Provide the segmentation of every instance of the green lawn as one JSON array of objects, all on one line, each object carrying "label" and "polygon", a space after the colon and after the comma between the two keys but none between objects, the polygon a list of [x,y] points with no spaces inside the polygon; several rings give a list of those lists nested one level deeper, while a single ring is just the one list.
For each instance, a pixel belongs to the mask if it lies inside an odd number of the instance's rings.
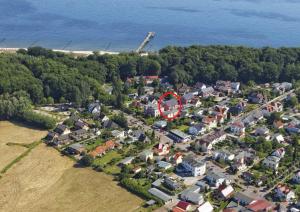
[{"label": "green lawn", "polygon": [[180,125],[182,126],[179,126],[176,128],[183,132],[187,132],[189,127],[190,126],[184,125]]},{"label": "green lawn", "polygon": [[122,157],[117,151],[113,150],[114,151],[110,151],[106,154],[100,158],[96,158],[94,161],[95,166],[96,165],[100,165],[103,166],[107,164],[113,159],[117,160],[121,160],[122,158]]},{"label": "green lawn", "polygon": [[89,151],[93,150],[98,146],[102,144],[103,144],[104,141],[102,139],[98,139],[94,141],[88,141],[86,144],[86,150]]}]

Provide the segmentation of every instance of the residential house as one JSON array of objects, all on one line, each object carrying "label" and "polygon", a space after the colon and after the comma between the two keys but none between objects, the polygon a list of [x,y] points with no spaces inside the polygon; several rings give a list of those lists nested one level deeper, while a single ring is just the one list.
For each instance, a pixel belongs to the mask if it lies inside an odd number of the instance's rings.
[{"label": "residential house", "polygon": [[265,158],[262,163],[265,167],[275,170],[278,169],[280,160],[280,158],[275,156],[269,156]]},{"label": "residential house", "polygon": [[191,204],[187,202],[183,201],[179,201],[177,205],[175,206],[183,210],[184,211],[190,211],[191,209]]},{"label": "residential house", "polygon": [[159,161],[157,164],[157,165],[160,169],[167,170],[173,167],[172,164],[165,161]]},{"label": "residential house", "polygon": [[233,196],[234,192],[235,192],[233,187],[230,185],[222,185],[224,184],[220,185],[218,189],[216,189],[216,192],[215,192],[218,199],[225,200],[227,200]]},{"label": "residential house", "polygon": [[247,183],[251,183],[250,184],[254,182],[255,178],[253,174],[249,172],[244,172],[242,173],[242,177]]},{"label": "residential house", "polygon": [[147,137],[144,131],[140,130],[134,130],[131,134],[130,136],[133,140],[134,142],[139,141],[143,142],[147,142]]},{"label": "residential house", "polygon": [[154,153],[155,153],[160,156],[166,155],[169,154],[170,150],[170,145],[167,143],[161,143],[157,144],[154,148]]},{"label": "residential house", "polygon": [[280,120],[275,120],[273,123],[273,127],[276,129],[282,129],[284,127],[284,123]]},{"label": "residential house", "polygon": [[253,202],[246,206],[247,209],[254,212],[271,211],[273,211],[274,206],[268,201],[264,199],[260,199],[258,200],[254,200]]},{"label": "residential house", "polygon": [[100,157],[107,153],[107,151],[114,149],[116,147],[116,143],[114,141],[110,140],[108,141],[107,141],[102,145],[98,146],[91,152],[90,153],[90,154],[93,158],[98,157]]},{"label": "residential house", "polygon": [[300,184],[300,171],[298,171],[294,176],[292,179],[293,182],[297,184]]},{"label": "residential house", "polygon": [[259,136],[265,138],[267,140],[269,140],[271,138],[270,135],[270,130],[266,127],[260,127],[256,129],[255,134],[257,136]]},{"label": "residential house", "polygon": [[192,103],[190,102],[194,99],[195,95],[194,94],[190,92],[191,93],[187,93],[182,96],[181,100],[182,104],[187,104]]},{"label": "residential house", "polygon": [[247,206],[255,202],[255,198],[252,197],[247,195],[247,194],[241,192],[237,192],[234,194],[233,201],[243,206]]},{"label": "residential house", "polygon": [[162,129],[166,127],[167,126],[167,122],[162,120],[154,122],[153,126],[156,128]]},{"label": "residential house", "polygon": [[261,93],[256,92],[252,92],[248,97],[248,99],[250,103],[261,104],[267,101],[267,97],[266,97]]},{"label": "residential house", "polygon": [[282,135],[278,133],[277,133],[273,135],[272,140],[278,142],[279,143],[283,143],[285,140],[283,136],[284,135]]},{"label": "residential house", "polygon": [[245,135],[245,128],[246,130],[244,123],[242,122],[235,122],[231,124],[230,127],[230,131],[235,135],[241,137]]},{"label": "residential house", "polygon": [[77,142],[83,140],[83,139],[87,139],[89,137],[89,133],[88,135],[87,130],[83,129],[78,129],[80,130],[77,130],[71,133],[70,136],[71,139]]},{"label": "residential house", "polygon": [[87,131],[88,129],[89,131],[89,125],[83,121],[81,120],[77,120],[79,121],[76,121],[74,125],[77,130],[83,129]]},{"label": "residential house", "polygon": [[66,152],[69,154],[74,155],[83,153],[85,151],[85,147],[81,144],[80,143],[76,143],[74,144],[73,144],[69,146],[65,149],[65,153]]},{"label": "residential house", "polygon": [[107,121],[107,119],[103,121],[102,124],[103,128],[109,129],[113,129],[120,128],[120,126],[111,120],[108,119]]},{"label": "residential house", "polygon": [[179,164],[182,163],[183,159],[183,155],[179,152],[177,152],[174,156],[173,154],[172,161],[177,165]]},{"label": "residential house", "polygon": [[125,138],[125,131],[116,130],[112,130],[114,131],[111,131],[111,133],[114,138],[118,138],[122,139]]},{"label": "residential house", "polygon": [[211,172],[209,172],[206,176],[205,178],[210,186],[217,188],[224,183],[228,185],[231,182],[227,179],[226,178],[223,173]]},{"label": "residential house", "polygon": [[58,147],[70,144],[71,143],[71,139],[69,134],[65,134],[61,135],[55,138],[51,144],[55,145],[53,146],[58,146]]},{"label": "residential house", "polygon": [[194,89],[198,90],[200,92],[207,87],[204,83],[198,82],[194,85]]},{"label": "residential house", "polygon": [[142,171],[142,168],[139,166],[137,166],[132,169],[133,174],[136,174]]},{"label": "residential house", "polygon": [[204,134],[206,130],[205,126],[203,125],[205,124],[200,123],[198,124],[197,124],[193,126],[189,127],[189,134],[196,136],[198,136],[200,134]]},{"label": "residential house", "polygon": [[206,202],[199,207],[198,207],[197,211],[200,212],[213,212],[214,210],[214,209],[211,203],[207,201],[208,202]]},{"label": "residential house", "polygon": [[150,150],[144,150],[139,156],[143,161],[147,162],[149,160],[153,160],[153,152]]},{"label": "residential house", "polygon": [[145,76],[143,77],[145,81],[146,84],[148,85],[152,84],[154,80],[156,80],[160,81],[160,80],[159,76],[155,75],[150,75],[152,76]]},{"label": "residential house", "polygon": [[275,195],[274,193],[275,198],[277,198],[281,201],[285,201],[290,202],[296,198],[295,194],[292,190],[292,189],[288,187],[289,186],[283,184],[279,184],[279,186],[278,184],[274,191]]},{"label": "residential house", "polygon": [[136,158],[132,156],[131,157],[127,157],[122,160],[119,164],[122,165],[128,165],[132,163],[132,161]]},{"label": "residential house", "polygon": [[[160,112],[158,108],[158,105],[156,104],[151,104],[153,103],[146,105],[144,107],[144,114],[149,116],[156,117],[160,116]],[[161,108],[162,113],[163,112],[163,108]]]},{"label": "residential house", "polygon": [[217,126],[218,121],[217,123],[217,117],[215,116],[205,116],[204,118],[203,116],[202,122],[206,127],[209,132],[212,128],[216,128]]},{"label": "residential house", "polygon": [[283,148],[284,147],[280,148],[271,153],[271,156],[273,156],[277,157],[281,159],[284,157],[285,153],[285,149]]},{"label": "residential house", "polygon": [[194,186],[192,187],[187,189],[183,191],[180,195],[180,199],[185,201],[190,202],[194,204],[199,205],[203,203],[204,201],[203,195],[198,192],[200,192],[200,188],[198,186]]},{"label": "residential house", "polygon": [[244,111],[246,107],[246,102],[242,101],[237,104],[237,105],[230,107],[229,111],[232,115],[237,116],[244,112]]},{"label": "residential house", "polygon": [[162,101],[162,108],[165,110],[163,111],[168,111],[177,110],[179,108],[179,104],[177,99],[173,98],[172,99],[164,101],[163,103]]},{"label": "residential house", "polygon": [[156,188],[150,188],[148,191],[149,193],[163,201],[165,204],[171,202],[172,202],[172,197],[168,195],[160,190]]},{"label": "residential house", "polygon": [[270,115],[271,113],[276,112],[282,112],[283,110],[283,104],[280,102],[271,102],[271,103],[265,106],[262,111],[265,117],[271,116]]},{"label": "residential house", "polygon": [[215,131],[202,137],[200,140],[197,140],[195,146],[196,150],[199,150],[203,152],[210,152],[213,146],[214,145],[220,142],[225,140],[227,135],[226,134],[223,130],[218,130],[216,131]]},{"label": "residential house", "polygon": [[101,107],[99,102],[97,102],[89,104],[88,108],[88,112],[94,115],[99,115],[101,111]]},{"label": "residential house", "polygon": [[61,124],[57,125],[57,126],[54,130],[54,132],[58,133],[60,135],[66,135],[71,133],[71,131],[66,125]]},{"label": "residential house", "polygon": [[154,93],[154,88],[153,87],[145,86],[144,87],[144,91],[146,95],[153,95]]},{"label": "residential house", "polygon": [[282,82],[284,83],[274,83],[272,87],[273,87],[273,92],[276,93],[280,94],[280,95],[287,91],[291,90],[293,86],[292,83],[286,82]]},{"label": "residential house", "polygon": [[200,107],[202,103],[201,102],[199,98],[193,98],[190,103],[192,106],[196,108]]},{"label": "residential house", "polygon": [[213,155],[213,158],[216,160],[231,161],[233,161],[235,157],[235,155],[234,154],[229,152],[229,151],[224,150],[222,151],[215,151]]},{"label": "residential house", "polygon": [[212,96],[213,96],[214,90],[214,88],[212,87],[208,87],[203,89],[202,88],[201,95],[204,99],[205,98]]},{"label": "residential house", "polygon": [[240,87],[240,83],[238,82],[234,82],[218,80],[216,83],[216,90],[217,90],[226,94],[235,93],[239,91]]},{"label": "residential house", "polygon": [[287,132],[289,132],[291,134],[299,134],[300,133],[300,129],[299,125],[294,123],[290,123],[286,128]]},{"label": "residential house", "polygon": [[168,136],[174,140],[176,142],[181,143],[189,141],[191,138],[191,136],[186,134],[183,132],[179,130],[175,129],[174,130],[170,130]]},{"label": "residential house", "polygon": [[172,178],[168,177],[165,177],[163,183],[165,186],[171,190],[177,190],[181,188],[181,186],[177,181]]},{"label": "residential house", "polygon": [[183,83],[182,84],[177,86],[177,92],[180,94],[178,95],[183,95],[188,92],[190,92],[190,87]]},{"label": "residential house", "polygon": [[182,162],[181,164],[185,169],[187,172],[191,173],[192,176],[201,176],[205,174],[206,170],[206,163],[199,160],[192,155],[187,155],[189,156],[184,157]]}]

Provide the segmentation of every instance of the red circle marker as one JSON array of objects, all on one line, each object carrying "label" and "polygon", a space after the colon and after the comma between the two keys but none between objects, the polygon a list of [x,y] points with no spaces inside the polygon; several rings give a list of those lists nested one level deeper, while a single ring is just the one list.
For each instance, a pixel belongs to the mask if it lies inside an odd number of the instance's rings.
[{"label": "red circle marker", "polygon": [[[158,109],[161,116],[168,121],[171,121],[177,118],[180,114],[182,110],[183,106],[181,101],[181,97],[173,92],[170,91],[165,93],[161,96],[160,97],[158,101]],[[164,114],[161,108],[161,104],[164,98],[170,95],[173,96],[177,101],[179,106],[178,110],[172,117],[168,117],[168,116]]]}]

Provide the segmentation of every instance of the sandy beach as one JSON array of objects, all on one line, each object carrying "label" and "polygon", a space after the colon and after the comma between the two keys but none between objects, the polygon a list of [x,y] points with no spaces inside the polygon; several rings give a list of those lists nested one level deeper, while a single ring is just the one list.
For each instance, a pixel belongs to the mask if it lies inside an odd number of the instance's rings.
[{"label": "sandy beach", "polygon": [[[70,54],[83,56],[87,56],[92,55],[94,51],[79,51],[73,50],[75,51],[69,50],[53,49],[52,50],[56,52],[61,52],[66,54]],[[28,48],[0,48],[0,53],[5,53],[3,52],[10,53],[14,53],[19,50],[22,49],[28,50],[26,49]],[[107,54],[114,55],[119,54],[119,52],[107,51],[95,51],[97,52],[101,55]]]}]

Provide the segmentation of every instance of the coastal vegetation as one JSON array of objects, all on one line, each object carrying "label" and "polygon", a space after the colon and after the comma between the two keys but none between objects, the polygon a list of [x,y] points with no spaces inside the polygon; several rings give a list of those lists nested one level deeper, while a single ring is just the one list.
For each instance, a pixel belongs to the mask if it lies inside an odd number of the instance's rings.
[{"label": "coastal vegetation", "polygon": [[[128,78],[144,75],[154,75],[167,76],[175,86],[184,83],[191,85],[197,82],[212,83],[218,80],[224,80],[239,81],[243,83],[259,83],[283,81],[295,81],[300,79],[300,48],[255,48],[224,46],[204,46],[174,47],[170,46],[160,50],[157,54],[151,54],[147,56],[140,56],[134,53],[124,53],[117,55],[99,55],[95,53],[87,57],[75,57],[39,47],[33,47],[26,50],[19,50],[17,54],[0,54],[0,117],[5,120],[18,115],[31,105],[73,102],[78,106],[84,106],[90,101],[97,99],[106,104],[122,107],[130,90],[123,82]],[[102,84],[109,84],[113,86],[112,95],[108,94]],[[31,116],[33,112],[22,117],[32,122]],[[142,87],[137,85],[136,89],[139,93],[143,93]],[[48,128],[53,125],[42,123],[43,127]],[[11,107],[13,101],[17,105]],[[36,118],[40,120],[41,116]]]}]

